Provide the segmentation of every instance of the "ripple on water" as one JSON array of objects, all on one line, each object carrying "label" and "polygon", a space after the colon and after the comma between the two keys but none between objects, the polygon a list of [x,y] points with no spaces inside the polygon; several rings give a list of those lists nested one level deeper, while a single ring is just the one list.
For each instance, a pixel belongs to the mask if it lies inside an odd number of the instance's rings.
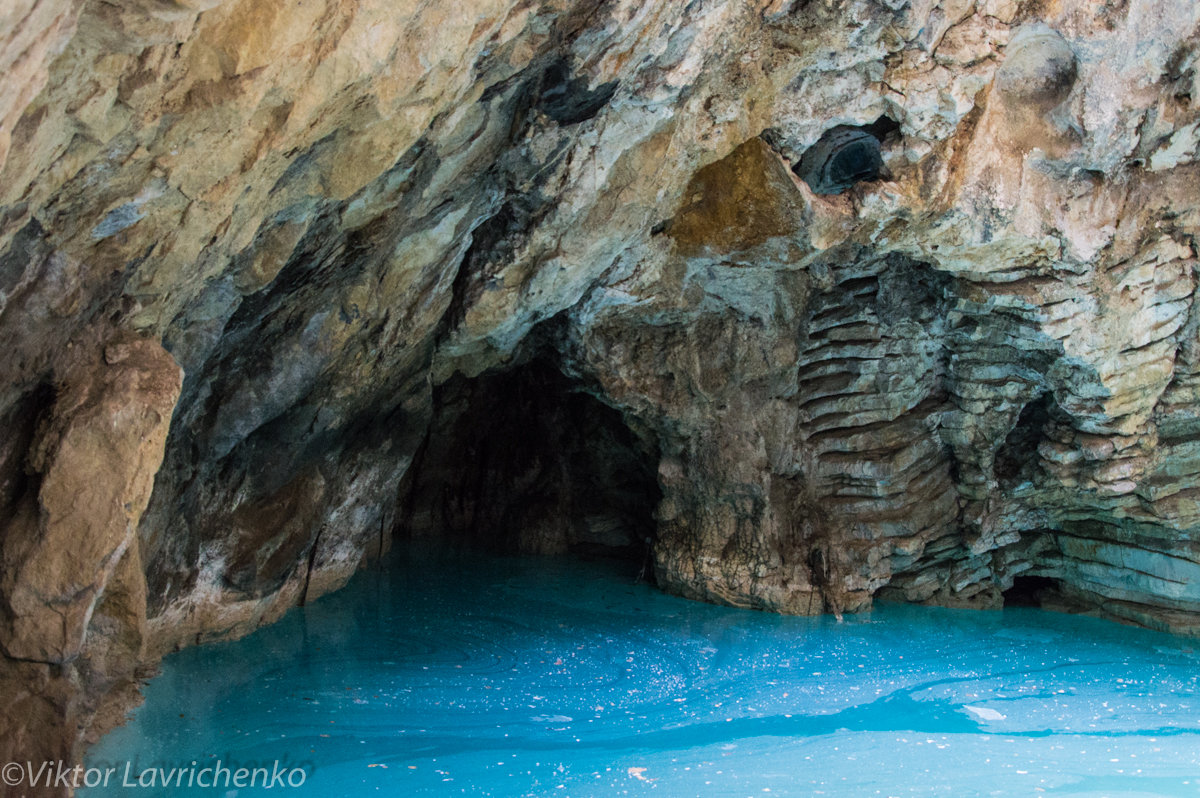
[{"label": "ripple on water", "polygon": [[[553,560],[463,558],[431,564],[398,560],[241,641],[187,650],[167,658],[134,720],[95,746],[87,761],[96,765],[135,760],[137,767],[225,761],[253,765],[279,759],[307,769],[306,784],[289,795],[354,796],[367,794],[576,795],[921,794],[1197,795],[1200,791],[1200,696],[1191,642],[1084,618],[1023,610],[986,613],[891,606],[845,620],[793,618],[686,602],[633,583],[628,568]],[[118,788],[81,790],[83,798],[128,794]]]}]

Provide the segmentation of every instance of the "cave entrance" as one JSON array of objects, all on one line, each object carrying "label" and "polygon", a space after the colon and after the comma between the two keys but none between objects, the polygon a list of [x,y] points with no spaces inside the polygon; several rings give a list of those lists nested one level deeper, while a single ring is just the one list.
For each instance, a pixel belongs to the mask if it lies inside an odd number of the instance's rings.
[{"label": "cave entrance", "polygon": [[1013,427],[996,453],[994,461],[994,471],[998,484],[1002,490],[1011,491],[1034,478],[1039,467],[1038,445],[1045,437],[1048,426],[1062,415],[1050,393],[1046,392],[1026,405],[1021,411]]},{"label": "cave entrance", "polygon": [[1049,577],[1032,575],[1014,577],[1012,587],[1003,592],[1003,607],[1027,607],[1040,608],[1046,603],[1047,599],[1059,595],[1058,580]]},{"label": "cave entrance", "polygon": [[[549,359],[537,358],[522,366],[468,380],[457,375],[435,390],[434,413],[429,434],[406,477],[395,532],[397,544],[503,554],[570,554],[588,557],[621,557],[647,565],[656,526],[653,515],[661,496],[657,481],[658,449],[649,432],[632,428],[624,415],[589,393],[579,381],[568,378]],[[650,567],[636,567],[635,571],[651,575]]]},{"label": "cave entrance", "polygon": [[885,143],[892,143],[899,139],[900,124],[884,114],[873,123],[861,126],[839,125],[826,130],[817,141],[803,153],[793,168],[794,173],[807,183],[813,193],[826,195],[841,194],[857,183],[887,177],[881,146]]}]

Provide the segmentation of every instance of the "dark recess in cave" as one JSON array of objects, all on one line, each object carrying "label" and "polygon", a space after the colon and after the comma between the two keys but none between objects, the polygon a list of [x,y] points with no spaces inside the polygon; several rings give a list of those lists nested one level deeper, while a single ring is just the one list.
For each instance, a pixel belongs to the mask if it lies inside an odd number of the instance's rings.
[{"label": "dark recess in cave", "polygon": [[1047,392],[1027,404],[1022,410],[1015,425],[997,451],[994,462],[994,473],[1000,487],[1010,491],[1033,477],[1039,466],[1038,445],[1045,436],[1046,427],[1057,414],[1057,406],[1051,394]]},{"label": "dark recess in cave", "polygon": [[883,144],[899,140],[900,136],[901,125],[896,121],[885,114],[876,119],[873,123],[861,127],[862,130],[869,133]]},{"label": "dark recess in cave", "polygon": [[9,247],[0,254],[0,291],[11,294],[20,281],[31,261],[36,261],[44,244],[46,233],[41,224],[35,219],[31,219],[24,227],[15,234]]},{"label": "dark recess in cave", "polygon": [[1003,592],[1003,607],[1041,607],[1048,596],[1058,594],[1058,581],[1050,577],[1026,575],[1014,578],[1012,587]]},{"label": "dark recess in cave", "polygon": [[587,77],[572,77],[570,63],[565,58],[554,61],[543,73],[537,106],[549,117],[561,125],[568,126],[593,118],[605,107],[615,93],[618,86],[618,81],[609,81],[589,91]]},{"label": "dark recess in cave", "polygon": [[401,492],[401,505],[395,532],[399,545],[433,545],[498,554],[532,553],[619,557],[644,563],[656,530],[653,514],[661,496],[657,482],[658,448],[647,434],[635,434],[618,411],[601,402],[543,357],[503,372],[467,379],[457,375],[435,392],[435,412],[427,440],[416,457]]},{"label": "dark recess in cave", "polygon": [[0,444],[0,511],[6,517],[11,516],[22,499],[33,499],[40,488],[41,474],[34,470],[29,461],[32,448],[40,428],[51,411],[57,398],[57,392],[49,381],[39,384],[21,396],[4,419],[4,427],[15,432]]},{"label": "dark recess in cave", "polygon": [[816,193],[827,195],[841,194],[857,183],[876,180],[886,176],[880,144],[898,137],[900,125],[885,114],[871,124],[862,126],[838,125],[829,129],[803,154],[792,170]]}]

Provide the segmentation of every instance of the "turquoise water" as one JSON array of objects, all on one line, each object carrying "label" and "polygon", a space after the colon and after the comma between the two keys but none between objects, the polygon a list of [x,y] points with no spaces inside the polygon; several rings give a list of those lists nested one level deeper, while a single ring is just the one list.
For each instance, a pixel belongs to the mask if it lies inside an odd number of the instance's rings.
[{"label": "turquoise water", "polygon": [[[359,796],[370,795],[610,796],[816,796],[996,795],[1149,796],[1200,795],[1200,657],[1195,642],[1081,617],[1026,610],[975,612],[885,605],[843,621],[786,617],[688,602],[633,582],[633,566],[520,558],[397,562],[357,576],[349,586],[240,641],[190,649],[168,657],[134,719],[90,750],[88,767],[118,769],[107,788],[83,789],[79,795]],[[120,786],[150,768],[198,771],[219,761],[226,767],[286,769],[301,786],[243,787],[186,788],[187,772],[168,788]]]}]

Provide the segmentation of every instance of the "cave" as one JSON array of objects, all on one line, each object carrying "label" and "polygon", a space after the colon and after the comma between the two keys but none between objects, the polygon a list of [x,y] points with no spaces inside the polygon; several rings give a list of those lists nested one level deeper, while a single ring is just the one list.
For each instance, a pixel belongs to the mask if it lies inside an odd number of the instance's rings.
[{"label": "cave", "polygon": [[403,483],[394,533],[397,547],[448,548],[497,554],[558,554],[625,559],[637,564],[636,573],[651,580],[650,551],[656,531],[654,512],[662,496],[657,483],[657,445],[646,429],[635,433],[618,411],[600,401],[579,382],[569,378],[547,357],[536,357],[524,364],[470,379],[456,376],[437,389],[428,436],[416,456],[409,480]]},{"label": "cave", "polygon": [[804,151],[792,170],[817,194],[834,195],[843,193],[859,182],[878,180],[885,172],[880,145],[886,141],[891,142],[898,136],[899,124],[885,114],[871,124],[862,126],[840,125],[826,130],[813,145]]},{"label": "cave", "polygon": [[1029,482],[1039,470],[1038,444],[1045,439],[1047,425],[1055,418],[1061,416],[1051,394],[1045,393],[1023,406],[1015,423],[995,455],[994,470],[997,481],[1002,489],[1011,490],[1025,482]]},{"label": "cave", "polygon": [[1022,575],[1014,578],[1012,586],[1002,593],[1003,607],[1041,607],[1047,598],[1058,591],[1059,580],[1050,577],[1037,575]]},{"label": "cave", "polygon": [[[1194,638],[1200,636],[1199,365],[1195,245],[1200,229],[1195,4],[1014,0],[984,3],[499,0],[495,2],[19,0],[0,26],[0,710],[0,792],[52,797],[169,794],[257,791],[278,765],[294,794],[354,798],[366,794],[928,794],[1192,792]],[[1133,683],[1154,713],[1095,713],[1096,702],[1126,707]],[[1077,749],[1082,728],[1106,741]]]}]

